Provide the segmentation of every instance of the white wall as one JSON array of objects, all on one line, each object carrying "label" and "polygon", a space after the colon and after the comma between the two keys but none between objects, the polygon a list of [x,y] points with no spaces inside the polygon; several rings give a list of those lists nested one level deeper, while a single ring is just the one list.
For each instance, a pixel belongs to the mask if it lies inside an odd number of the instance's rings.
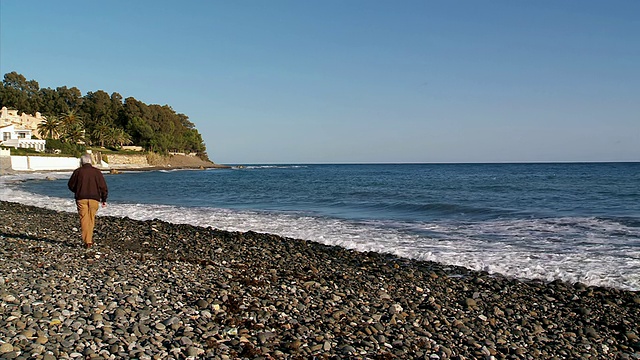
[{"label": "white wall", "polygon": [[11,168],[15,170],[29,170],[27,159],[27,156],[10,156],[11,160]]},{"label": "white wall", "polygon": [[80,166],[80,159],[72,157],[50,157],[28,156],[11,156],[11,165],[13,170],[18,171],[26,171],[30,170],[33,171],[56,170],[74,170]]}]

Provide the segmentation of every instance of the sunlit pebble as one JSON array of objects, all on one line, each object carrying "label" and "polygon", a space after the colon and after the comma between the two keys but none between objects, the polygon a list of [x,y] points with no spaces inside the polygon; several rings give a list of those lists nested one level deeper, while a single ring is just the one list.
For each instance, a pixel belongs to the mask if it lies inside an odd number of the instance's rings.
[{"label": "sunlit pebble", "polygon": [[95,247],[87,251],[80,246],[76,215],[0,202],[0,228],[3,232],[0,254],[5,271],[0,278],[0,352],[7,354],[22,352],[38,358],[80,358],[98,354],[102,357],[125,358],[168,357],[321,358],[499,358],[507,356],[578,358],[623,357],[639,352],[638,333],[640,299],[637,293],[562,283],[523,282],[438,264],[412,261],[374,253],[364,253],[258,233],[233,233],[160,222],[101,217],[96,224]]}]

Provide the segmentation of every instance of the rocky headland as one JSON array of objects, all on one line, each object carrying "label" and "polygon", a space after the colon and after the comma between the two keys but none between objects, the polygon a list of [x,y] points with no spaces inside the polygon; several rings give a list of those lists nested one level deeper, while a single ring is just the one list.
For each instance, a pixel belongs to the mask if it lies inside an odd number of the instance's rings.
[{"label": "rocky headland", "polygon": [[204,160],[199,157],[195,156],[175,154],[173,155],[161,155],[153,153],[148,154],[128,155],[109,155],[109,168],[116,170],[146,170],[169,169],[197,169],[220,168],[228,168],[228,166],[217,164],[207,160]]},{"label": "rocky headland", "polygon": [[430,262],[419,262],[377,253],[365,253],[267,234],[230,232],[158,221],[137,221],[126,218],[98,217],[94,249],[82,249],[77,215],[0,201],[0,359],[342,359],[640,359],[640,293],[559,282],[522,281]]}]

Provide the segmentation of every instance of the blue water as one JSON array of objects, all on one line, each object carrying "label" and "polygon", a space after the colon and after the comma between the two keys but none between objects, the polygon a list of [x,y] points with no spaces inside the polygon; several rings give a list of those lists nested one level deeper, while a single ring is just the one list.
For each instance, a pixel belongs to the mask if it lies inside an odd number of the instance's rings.
[{"label": "blue water", "polygon": [[[110,206],[102,214],[146,219],[150,218],[241,231],[252,230],[317,241],[362,250],[385,252],[422,260],[430,260],[523,278],[558,279],[640,290],[640,163],[563,163],[559,164],[421,164],[347,165],[263,165],[221,170],[135,172],[106,176],[110,189]],[[34,198],[43,198],[41,206],[73,211],[71,193],[65,188],[68,174],[60,173],[55,181],[37,179],[12,187],[12,196],[33,203]]]}]

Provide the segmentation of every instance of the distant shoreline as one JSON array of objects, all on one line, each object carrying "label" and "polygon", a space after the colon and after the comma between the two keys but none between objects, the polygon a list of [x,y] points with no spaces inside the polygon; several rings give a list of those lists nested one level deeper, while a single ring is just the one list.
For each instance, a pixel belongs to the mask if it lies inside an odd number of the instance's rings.
[{"label": "distant shoreline", "polygon": [[[142,155],[124,155],[119,157],[111,155],[110,162],[103,161],[101,164],[97,163],[93,165],[104,171],[120,172],[121,171],[148,171],[168,169],[207,169],[230,168],[230,166],[217,164],[194,156],[178,155],[163,156],[159,155],[149,157]],[[75,170],[80,164],[78,158],[72,157],[45,157],[37,155],[19,156],[4,156],[0,157],[0,175],[7,174],[70,171]]]},{"label": "distant shoreline", "polygon": [[113,170],[121,172],[134,172],[147,171],[170,170],[196,170],[219,169],[228,169],[232,166],[217,164],[211,164],[213,165],[191,166],[178,166],[174,167],[170,166],[150,166],[146,167],[132,166],[121,166],[115,165],[108,168],[98,168],[104,171],[109,171]]}]

